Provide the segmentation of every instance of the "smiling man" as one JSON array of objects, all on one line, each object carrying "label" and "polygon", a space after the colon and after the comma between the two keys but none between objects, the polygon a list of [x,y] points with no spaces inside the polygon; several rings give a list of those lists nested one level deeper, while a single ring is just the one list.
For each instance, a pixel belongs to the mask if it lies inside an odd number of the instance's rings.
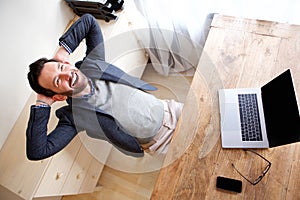
[{"label": "smiling man", "polygon": [[[145,91],[150,90],[156,90],[153,86],[137,78],[130,76],[115,66],[105,61],[103,38],[100,27],[93,16],[86,14],[76,21],[59,40],[60,47],[53,59],[42,58],[29,65],[28,79],[31,87],[37,94],[36,104],[32,105],[26,135],[27,142],[26,146],[28,160],[39,160],[53,155],[62,149],[81,131],[85,131],[91,137],[107,141],[126,155],[140,157],[144,155],[144,151],[153,154],[165,153],[170,142],[183,105],[173,100],[160,100]],[[55,129],[48,133],[47,126],[50,115],[51,106],[55,101],[67,101],[67,105],[60,108],[55,112],[59,120]],[[85,39],[87,48],[85,58],[73,66],[69,61],[69,56],[78,46],[83,39]]]},{"label": "smiling man", "polygon": [[40,65],[41,70],[37,80],[36,80],[41,88],[45,88],[50,92],[57,93],[54,95],[47,95],[52,96],[56,100],[61,100],[59,99],[65,100],[67,96],[80,96],[81,93],[89,93],[90,89],[90,85],[88,84],[88,80],[86,76],[77,68],[69,63],[68,61],[62,62],[58,62],[60,61],[54,59],[48,60],[46,58],[42,58],[32,65],[32,68],[36,68],[35,64]]}]

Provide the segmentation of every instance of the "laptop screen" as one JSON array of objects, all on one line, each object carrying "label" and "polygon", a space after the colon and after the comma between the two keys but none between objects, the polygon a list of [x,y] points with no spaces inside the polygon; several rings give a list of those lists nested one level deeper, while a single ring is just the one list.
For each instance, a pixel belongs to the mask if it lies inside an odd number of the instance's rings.
[{"label": "laptop screen", "polygon": [[267,133],[270,147],[274,147],[276,146],[283,145],[300,141],[300,119],[296,96],[293,84],[290,70],[287,70],[277,77],[262,87],[262,97],[265,119]]}]

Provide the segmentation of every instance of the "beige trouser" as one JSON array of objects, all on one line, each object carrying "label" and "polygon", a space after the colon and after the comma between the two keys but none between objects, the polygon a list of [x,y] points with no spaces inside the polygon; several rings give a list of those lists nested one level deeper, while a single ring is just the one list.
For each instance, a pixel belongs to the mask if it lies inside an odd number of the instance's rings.
[{"label": "beige trouser", "polygon": [[176,125],[181,113],[183,106],[183,104],[175,101],[173,100],[162,100],[162,101],[164,105],[164,114],[163,123],[161,127],[158,132],[150,142],[145,144],[142,144],[142,146],[146,152],[153,155],[156,154],[163,154],[167,153],[168,145],[171,141]]}]

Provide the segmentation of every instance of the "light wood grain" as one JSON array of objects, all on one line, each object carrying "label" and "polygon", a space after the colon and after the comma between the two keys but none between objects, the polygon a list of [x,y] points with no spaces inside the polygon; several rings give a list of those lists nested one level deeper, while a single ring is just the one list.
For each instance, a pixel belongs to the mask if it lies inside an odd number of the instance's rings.
[{"label": "light wood grain", "polygon": [[[242,169],[254,174],[254,170],[264,165],[245,158],[241,149],[221,149],[218,102],[217,90],[221,88],[260,87],[288,68],[292,70],[296,94],[300,97],[300,45],[300,26],[284,24],[273,22],[239,18],[227,16],[215,15],[210,31],[187,98],[181,118],[176,130],[176,136],[172,142],[164,163],[165,168],[161,170],[151,199],[300,199],[300,183],[299,164],[300,156],[299,151],[300,143],[269,149],[262,149],[256,150],[272,162],[271,169],[259,184],[253,186],[241,178],[231,165],[232,162],[237,162]],[[242,193],[235,194],[217,190],[215,185],[217,176],[225,176],[243,180],[243,188]]]}]

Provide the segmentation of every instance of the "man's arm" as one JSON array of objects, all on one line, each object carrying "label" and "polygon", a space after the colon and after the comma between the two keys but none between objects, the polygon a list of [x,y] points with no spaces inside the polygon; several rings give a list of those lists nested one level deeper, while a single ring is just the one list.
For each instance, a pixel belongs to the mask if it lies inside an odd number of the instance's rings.
[{"label": "man's arm", "polygon": [[26,151],[28,159],[33,160],[40,160],[51,156],[55,154],[61,150],[76,136],[77,132],[76,128],[73,126],[72,119],[67,113],[62,113],[58,115],[59,119],[59,122],[54,130],[47,136],[47,125],[49,120],[51,107],[49,106],[31,106],[30,116],[26,132]]},{"label": "man's arm", "polygon": [[[72,112],[67,112],[66,115],[62,114],[58,116],[60,119],[56,128],[47,136],[47,127],[50,114],[50,106],[55,102],[50,98],[37,94],[37,101],[35,105],[31,107],[30,119],[29,120],[26,132],[27,142],[27,157],[31,160],[38,160],[46,158],[53,155],[65,147],[73,138],[78,133],[72,122],[72,116],[67,114]],[[55,59],[62,62],[69,60],[69,56],[79,45],[82,40],[86,38],[87,50],[87,54],[91,52],[96,47],[101,49],[97,54],[98,59],[104,59],[104,50],[102,33],[96,20],[92,15],[86,14],[76,21],[59,40],[60,47],[54,56]]]},{"label": "man's arm", "polygon": [[59,42],[61,53],[60,51],[57,53],[64,55],[61,57],[65,58],[66,54],[66,52],[69,54],[73,53],[74,51],[79,45],[83,39],[85,39],[87,48],[86,52],[86,56],[91,53],[95,54],[96,58],[104,61],[105,57],[105,53],[102,32],[99,25],[97,21],[93,16],[89,14],[86,14],[82,16],[60,37]]}]

